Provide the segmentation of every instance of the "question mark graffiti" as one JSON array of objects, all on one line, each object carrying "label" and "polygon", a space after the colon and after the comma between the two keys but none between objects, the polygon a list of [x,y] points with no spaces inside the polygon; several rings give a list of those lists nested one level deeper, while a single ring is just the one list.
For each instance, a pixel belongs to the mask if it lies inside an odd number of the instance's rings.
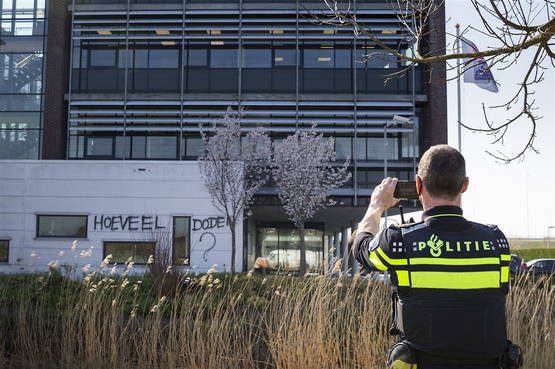
[{"label": "question mark graffiti", "polygon": [[210,232],[206,232],[202,234],[199,239],[199,242],[202,242],[203,238],[205,235],[209,235],[212,237],[213,241],[211,246],[205,250],[203,254],[203,258],[206,263],[207,259],[207,253],[213,249],[215,247],[216,243],[216,238],[214,234]]}]

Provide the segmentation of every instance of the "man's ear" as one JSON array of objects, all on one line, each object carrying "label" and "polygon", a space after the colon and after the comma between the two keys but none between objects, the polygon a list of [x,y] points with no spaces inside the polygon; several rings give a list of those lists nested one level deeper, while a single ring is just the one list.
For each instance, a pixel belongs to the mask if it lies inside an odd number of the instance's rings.
[{"label": "man's ear", "polygon": [[416,188],[418,195],[422,195],[422,180],[417,174],[416,179]]},{"label": "man's ear", "polygon": [[466,176],[461,190],[461,193],[467,192],[465,191],[468,189],[469,183],[469,178],[467,177]]}]

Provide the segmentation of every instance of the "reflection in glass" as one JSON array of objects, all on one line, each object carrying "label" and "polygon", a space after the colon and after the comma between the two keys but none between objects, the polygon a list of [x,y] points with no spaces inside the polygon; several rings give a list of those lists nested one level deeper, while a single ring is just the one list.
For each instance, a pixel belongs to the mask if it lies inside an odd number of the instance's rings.
[{"label": "reflection in glass", "polygon": [[12,95],[3,95],[0,99],[0,111],[39,111],[41,108],[41,95],[29,95],[16,94]]},{"label": "reflection in glass", "polygon": [[[9,129],[18,130],[36,128],[40,128],[40,112],[0,112],[0,129]],[[4,97],[2,95],[2,100]]]},{"label": "reflection in glass", "polygon": [[335,138],[336,146],[335,144],[336,155],[336,159],[340,160],[343,159],[351,158],[352,157],[351,152],[351,137],[337,137]]},{"label": "reflection in glass", "polygon": [[370,68],[383,69],[398,68],[398,63],[396,57],[389,54],[384,50],[378,50],[371,48],[357,48],[355,56],[355,63],[357,68]]},{"label": "reflection in glass", "polygon": [[190,261],[189,259],[190,237],[190,217],[178,216],[180,217],[173,217],[173,263],[181,265],[189,265]]},{"label": "reflection in glass", "polygon": [[0,93],[42,93],[42,75],[43,53],[33,53],[31,54],[0,54],[0,74],[2,83],[0,85]]},{"label": "reflection in glass", "polygon": [[115,158],[117,159],[130,158],[131,148],[131,137],[127,136],[116,136],[115,139]]},{"label": "reflection in glass", "polygon": [[[382,160],[385,158],[384,154],[385,150],[385,146],[384,142],[383,137],[367,137],[367,142],[368,160]],[[388,137],[387,148],[387,160],[398,160],[398,139],[394,137]]]},{"label": "reflection in glass", "polygon": [[0,129],[0,159],[37,159],[39,150],[39,137],[40,131],[36,129]]},{"label": "reflection in glass", "polygon": [[147,150],[146,157],[149,159],[176,159],[177,153],[177,137],[167,136],[147,136]]},{"label": "reflection in glass", "polygon": [[[285,272],[298,271],[300,264],[300,238],[299,231],[295,228],[257,228],[258,237],[256,251],[257,259],[255,263],[256,267],[268,271],[280,271]],[[323,231],[309,228],[305,230],[305,244],[307,267],[309,271],[316,271],[321,268],[323,260]]]},{"label": "reflection in glass", "polygon": [[365,138],[357,137],[355,140],[354,155],[357,160],[366,160],[366,140]]},{"label": "reflection in glass", "polygon": [[104,157],[111,158],[113,155],[113,137],[87,137],[86,151],[86,155],[92,157]]},{"label": "reflection in glass", "polygon": [[204,144],[200,136],[188,136],[183,138],[185,150],[185,159],[194,159],[196,160],[199,156],[203,154],[204,148]]},{"label": "reflection in glass", "polygon": [[37,237],[70,237],[87,238],[87,225],[88,217],[85,215],[37,215]]},{"label": "reflection in glass", "polygon": [[111,242],[104,242],[104,258],[108,255],[112,255],[111,263],[123,264],[130,260],[137,264],[146,264],[150,256],[154,256],[156,244],[155,242],[138,242],[130,241],[128,242],[115,241]]}]

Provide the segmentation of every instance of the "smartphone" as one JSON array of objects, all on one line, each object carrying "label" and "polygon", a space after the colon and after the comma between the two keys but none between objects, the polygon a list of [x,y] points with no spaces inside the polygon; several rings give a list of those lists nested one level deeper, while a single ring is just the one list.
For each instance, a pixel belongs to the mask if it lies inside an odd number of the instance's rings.
[{"label": "smartphone", "polygon": [[406,200],[418,200],[419,198],[416,188],[416,181],[398,181],[394,193],[394,197],[399,199]]}]

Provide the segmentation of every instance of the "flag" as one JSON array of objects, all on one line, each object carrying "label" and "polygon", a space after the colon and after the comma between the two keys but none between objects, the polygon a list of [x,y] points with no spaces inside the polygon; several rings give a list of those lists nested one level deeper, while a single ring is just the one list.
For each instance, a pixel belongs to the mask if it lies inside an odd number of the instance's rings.
[{"label": "flag", "polygon": [[[463,66],[464,72],[464,77],[463,79],[465,83],[474,83],[479,87],[494,93],[498,93],[498,87],[488,66],[484,58],[470,59],[472,58],[464,58],[464,62]],[[462,52],[465,53],[479,52],[479,50],[475,44],[469,40],[462,37],[460,37],[462,48]]]}]

